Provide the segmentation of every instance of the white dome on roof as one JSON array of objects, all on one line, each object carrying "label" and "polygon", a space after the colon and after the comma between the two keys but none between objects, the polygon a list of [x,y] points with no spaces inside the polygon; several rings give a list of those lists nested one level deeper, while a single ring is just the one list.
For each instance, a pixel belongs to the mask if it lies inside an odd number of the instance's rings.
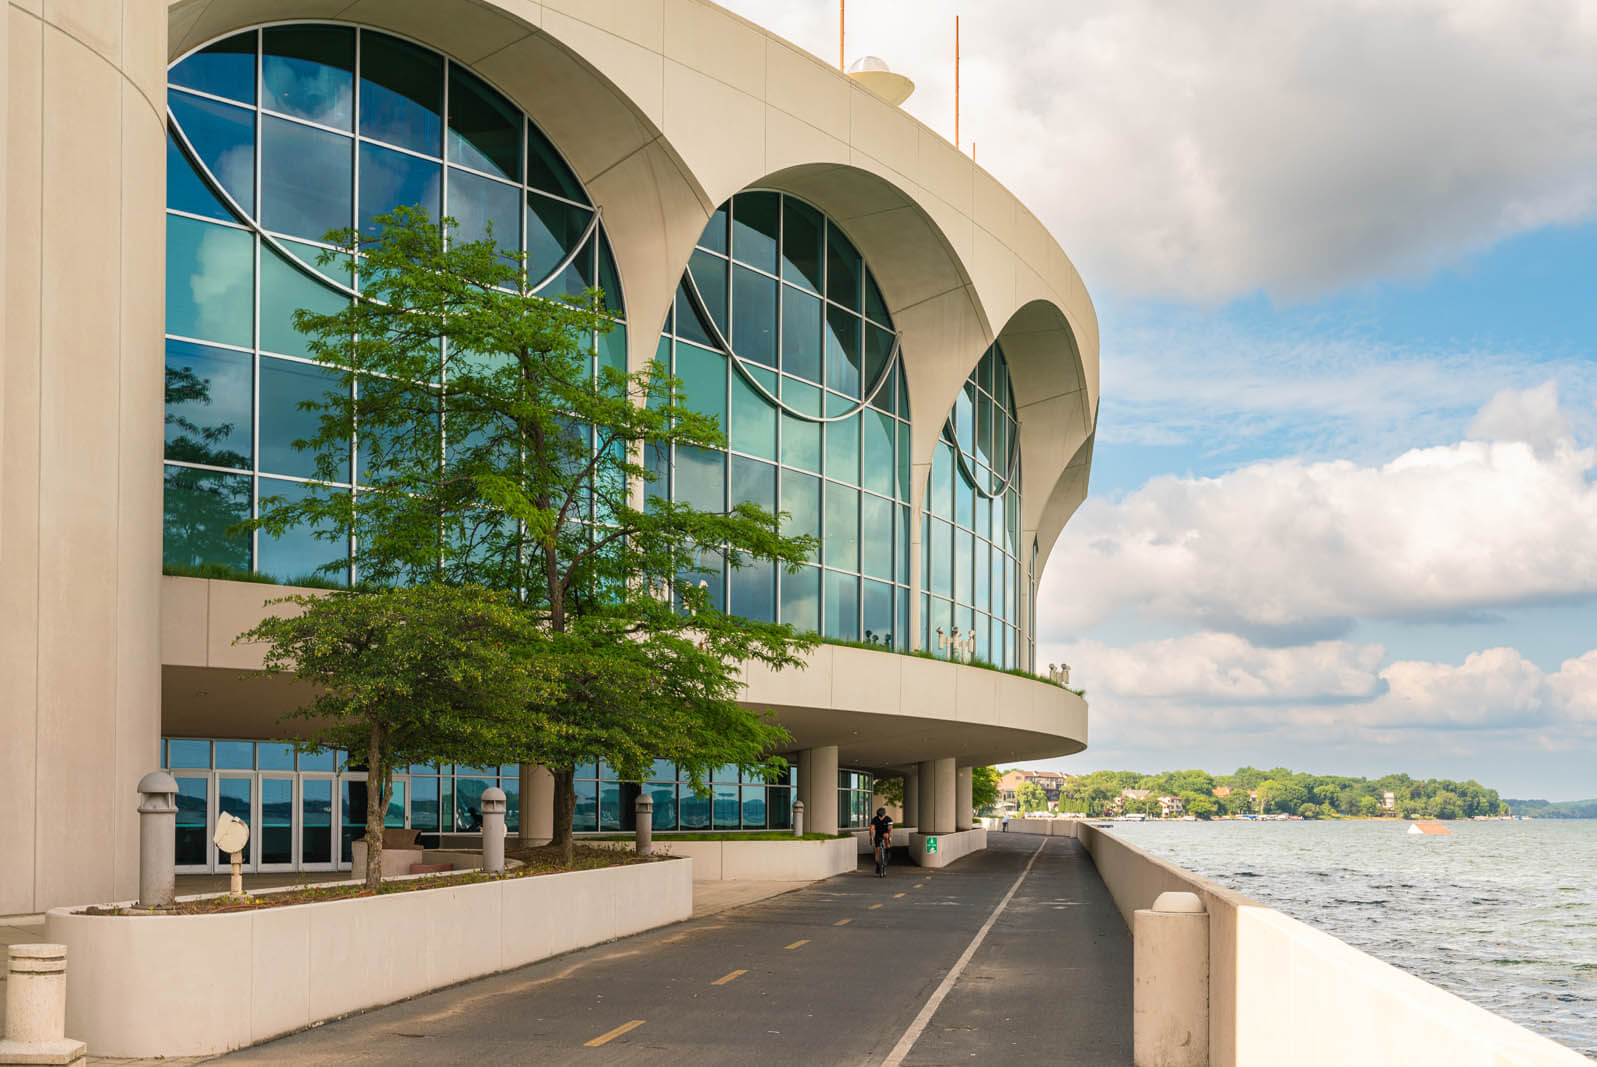
[{"label": "white dome on roof", "polygon": [[865,56],[852,63],[848,69],[848,76],[888,103],[896,106],[902,104],[914,91],[914,83],[909,78],[891,71],[884,60],[876,56]]}]

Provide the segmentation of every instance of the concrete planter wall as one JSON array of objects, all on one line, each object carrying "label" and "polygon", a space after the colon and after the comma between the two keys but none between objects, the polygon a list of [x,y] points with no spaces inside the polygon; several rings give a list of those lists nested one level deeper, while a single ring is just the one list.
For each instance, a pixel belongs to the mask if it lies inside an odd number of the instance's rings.
[{"label": "concrete planter wall", "polygon": [[[984,850],[987,846],[987,830],[978,828],[952,833],[931,835],[915,833],[909,835],[908,848],[911,860],[920,866],[930,868],[940,868],[976,851]],[[937,840],[937,851],[928,853],[927,841],[930,836]]]},{"label": "concrete planter wall", "polygon": [[1364,953],[1335,938],[1239,894],[1206,881],[1085,823],[1066,822],[1085,846],[1129,927],[1135,910],[1150,908],[1161,891],[1191,892],[1203,899],[1209,918],[1210,968],[1210,1064],[1292,1064],[1296,1067],[1408,1067],[1420,1063],[1453,1064],[1462,1067],[1590,1067],[1590,1061],[1571,1050]]},{"label": "concrete planter wall", "polygon": [[67,1032],[87,1043],[90,1055],[109,1057],[193,1056],[223,1052],[303,1028],[311,1024],[691,917],[692,862],[670,861],[217,915],[156,917],[88,916],[57,908],[46,915],[47,940],[69,945]]},{"label": "concrete planter wall", "polygon": [[[827,840],[755,841],[682,841],[658,836],[654,841],[656,851],[675,857],[692,858],[695,879],[711,881],[814,881],[853,871],[857,865],[857,845],[851,837]],[[630,849],[632,844],[616,842],[612,846]]]}]

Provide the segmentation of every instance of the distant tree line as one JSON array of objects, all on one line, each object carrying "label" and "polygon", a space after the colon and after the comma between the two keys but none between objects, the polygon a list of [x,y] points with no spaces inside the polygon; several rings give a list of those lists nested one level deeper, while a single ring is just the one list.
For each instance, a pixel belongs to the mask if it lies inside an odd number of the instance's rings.
[{"label": "distant tree line", "polygon": [[1597,799],[1566,802],[1552,802],[1542,799],[1509,799],[1505,801],[1512,814],[1554,819],[1589,818],[1597,818]]},{"label": "distant tree line", "polygon": [[[1299,815],[1305,818],[1391,815],[1395,817],[1453,819],[1509,813],[1509,807],[1496,792],[1472,780],[1465,782],[1442,779],[1416,780],[1405,774],[1390,774],[1377,779],[1315,775],[1279,767],[1268,770],[1242,766],[1234,774],[1214,776],[1200,770],[1182,770],[1150,775],[1134,771],[1099,771],[1068,780],[1060,794],[1059,809],[1097,816],[1111,813],[1116,807],[1126,813],[1160,814],[1159,796],[1176,796],[1182,799],[1185,811],[1200,818],[1250,813]],[[1151,791],[1147,798],[1120,798],[1125,789]],[[1382,804],[1385,792],[1392,792],[1395,803],[1389,813]],[[1229,790],[1224,796],[1215,795],[1216,789]]]}]

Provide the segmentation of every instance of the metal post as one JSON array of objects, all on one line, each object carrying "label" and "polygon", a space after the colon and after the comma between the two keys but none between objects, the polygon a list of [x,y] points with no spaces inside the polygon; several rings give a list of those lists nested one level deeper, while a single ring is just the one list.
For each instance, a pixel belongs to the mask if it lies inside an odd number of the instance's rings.
[{"label": "metal post", "polygon": [[171,907],[175,899],[175,817],[178,809],[175,800],[179,785],[171,775],[163,771],[152,771],[142,778],[137,788],[142,798],[138,808],[140,819],[140,871],[139,906],[145,908]]},{"label": "metal post", "polygon": [[481,807],[483,823],[483,871],[490,873],[499,873],[505,870],[505,823],[507,803],[504,791],[497,787],[490,787],[482,792]]},{"label": "metal post", "polygon": [[793,806],[794,826],[794,835],[797,837],[802,837],[804,833],[804,817],[805,805],[803,800],[795,801]]},{"label": "metal post", "polygon": [[635,802],[635,852],[641,856],[652,856],[652,825],[653,799],[646,794],[640,793]]},{"label": "metal post", "polygon": [[59,944],[18,944],[9,947],[6,989],[5,1037],[0,1042],[0,1064],[81,1064],[85,1053],[85,1043],[65,1038],[66,980],[66,946]]}]

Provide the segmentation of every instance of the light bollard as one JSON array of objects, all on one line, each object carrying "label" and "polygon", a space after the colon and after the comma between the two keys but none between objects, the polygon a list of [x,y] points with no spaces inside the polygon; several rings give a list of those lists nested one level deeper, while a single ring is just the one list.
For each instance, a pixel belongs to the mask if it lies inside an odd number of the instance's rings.
[{"label": "light bollard", "polygon": [[490,873],[499,873],[505,870],[505,824],[507,803],[504,791],[497,787],[489,787],[481,794],[481,806],[483,825],[483,871]]},{"label": "light bollard", "polygon": [[635,851],[638,856],[652,856],[652,824],[653,800],[645,794],[640,794],[635,800]]},{"label": "light bollard", "polygon": [[1206,1067],[1209,1063],[1209,917],[1199,896],[1188,892],[1161,892],[1152,909],[1135,910],[1133,928],[1134,983],[1133,998],[1133,1061],[1136,1067]]},{"label": "light bollard", "polygon": [[174,777],[164,771],[151,771],[140,780],[137,789],[141,796],[139,807],[140,829],[139,907],[148,909],[170,907],[175,903],[175,817],[178,810],[175,798],[178,792],[178,785]]},{"label": "light bollard", "polygon": [[66,1001],[66,964],[67,946],[60,944],[18,944],[9,947],[6,989],[5,1037],[0,1042],[0,1064],[36,1064],[71,1065],[84,1063],[85,1044],[64,1037]]},{"label": "light bollard", "polygon": [[803,828],[805,807],[804,802],[800,800],[795,802],[793,806],[794,826],[794,835],[797,837],[802,837],[804,832]]}]

